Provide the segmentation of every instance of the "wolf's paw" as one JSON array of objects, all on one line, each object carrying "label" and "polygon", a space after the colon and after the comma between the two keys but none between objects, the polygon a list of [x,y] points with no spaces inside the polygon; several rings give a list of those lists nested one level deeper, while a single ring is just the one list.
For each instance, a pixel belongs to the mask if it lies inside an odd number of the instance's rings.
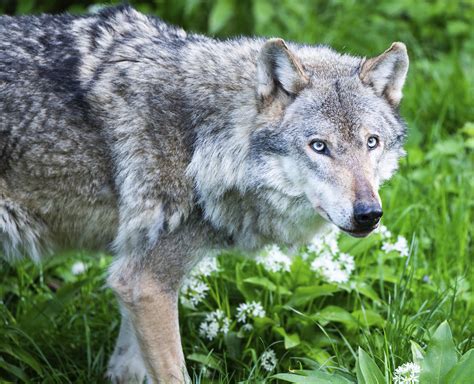
[{"label": "wolf's paw", "polygon": [[135,348],[131,347],[119,347],[115,351],[110,360],[107,372],[107,376],[113,384],[140,384],[149,382],[146,378],[147,374],[145,366],[139,351]]}]

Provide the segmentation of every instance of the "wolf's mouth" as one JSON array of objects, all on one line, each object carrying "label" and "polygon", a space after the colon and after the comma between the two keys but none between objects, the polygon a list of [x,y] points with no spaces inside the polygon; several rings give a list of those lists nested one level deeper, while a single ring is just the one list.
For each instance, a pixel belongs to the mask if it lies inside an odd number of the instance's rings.
[{"label": "wolf's mouth", "polygon": [[356,229],[352,229],[350,230],[346,228],[339,226],[335,224],[331,217],[324,209],[319,206],[315,208],[320,214],[323,217],[328,221],[332,223],[338,227],[339,229],[353,237],[362,238],[367,236],[372,232],[378,227],[378,223],[374,226],[369,228],[359,229],[361,230]]},{"label": "wolf's mouth", "polygon": [[341,230],[353,237],[360,238],[362,238],[368,236],[373,230],[374,229],[363,231],[351,231],[339,227]]},{"label": "wolf's mouth", "polygon": [[367,236],[375,230],[378,226],[378,224],[373,227],[361,230],[349,230],[345,228],[337,226],[340,229],[351,236],[359,238],[365,237]]}]

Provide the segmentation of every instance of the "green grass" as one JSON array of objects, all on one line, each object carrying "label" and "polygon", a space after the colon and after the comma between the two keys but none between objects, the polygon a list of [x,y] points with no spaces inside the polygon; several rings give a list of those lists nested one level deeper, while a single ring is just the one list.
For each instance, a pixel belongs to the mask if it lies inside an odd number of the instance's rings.
[{"label": "green grass", "polygon": [[[229,13],[228,9],[239,8],[234,2],[210,2],[201,9],[191,1],[136,3],[140,6],[188,27],[224,36],[236,33],[254,33],[280,36],[301,41],[329,43],[340,50],[373,56],[387,47],[393,39],[407,42],[411,59],[411,66],[402,107],[409,129],[406,158],[402,160],[400,172],[382,189],[386,225],[395,236],[402,235],[408,239],[411,248],[408,258],[382,251],[380,234],[358,241],[341,234],[339,248],[355,257],[356,268],[347,284],[330,284],[308,268],[309,262],[297,256],[289,272],[272,273],[243,256],[226,254],[219,257],[220,272],[201,278],[209,288],[206,298],[193,309],[182,306],[181,323],[188,366],[198,382],[226,383],[276,381],[269,378],[272,374],[288,372],[290,368],[325,366],[332,372],[342,372],[354,379],[359,346],[377,365],[389,383],[396,367],[412,360],[412,340],[425,350],[435,329],[446,319],[449,323],[458,357],[473,347],[473,287],[474,158],[473,63],[474,43],[472,28],[465,29],[473,11],[467,2],[382,2],[375,6],[368,2],[299,2],[282,1],[277,8],[269,1],[246,1],[255,9],[252,17],[241,24],[242,10]],[[101,383],[119,326],[119,316],[113,293],[104,287],[104,276],[110,256],[77,254],[51,259],[38,266],[26,260],[15,267],[0,263],[0,382]],[[211,341],[199,335],[199,327],[208,312],[221,308],[231,319],[230,332]],[[244,333],[236,319],[237,305],[253,300],[261,302],[266,312],[266,317],[253,319],[253,331]],[[266,349],[274,349],[279,364],[272,373],[263,370],[260,359]],[[73,275],[70,268],[79,258],[88,266],[85,274]],[[35,11],[21,2],[25,12]]]}]

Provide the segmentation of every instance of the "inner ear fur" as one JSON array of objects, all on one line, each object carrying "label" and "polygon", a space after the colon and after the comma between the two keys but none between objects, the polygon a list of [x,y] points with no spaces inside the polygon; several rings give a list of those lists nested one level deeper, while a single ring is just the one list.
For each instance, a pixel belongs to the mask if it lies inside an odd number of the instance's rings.
[{"label": "inner ear fur", "polygon": [[380,55],[373,58],[367,59],[363,62],[359,75],[362,82],[372,87],[378,95],[383,97],[394,107],[398,106],[402,97],[402,89],[405,82],[409,64],[409,60],[405,44],[398,42],[394,42],[389,49]]},{"label": "inner ear fur", "polygon": [[292,53],[282,38],[274,38],[265,42],[260,51],[257,61],[257,92],[261,98],[266,99],[270,97],[280,88],[289,94],[294,95],[301,91],[309,83],[309,78],[305,73],[299,60],[294,53]]}]

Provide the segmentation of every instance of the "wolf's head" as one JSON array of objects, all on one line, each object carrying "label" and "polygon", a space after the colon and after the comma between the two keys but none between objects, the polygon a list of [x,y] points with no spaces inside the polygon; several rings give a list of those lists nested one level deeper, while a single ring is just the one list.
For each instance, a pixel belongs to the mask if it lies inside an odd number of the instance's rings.
[{"label": "wolf's head", "polygon": [[260,159],[264,183],[269,187],[291,196],[306,196],[314,210],[346,232],[354,236],[366,236],[376,227],[382,215],[382,209],[378,190],[381,183],[389,178],[397,168],[398,159],[404,154],[402,147],[405,134],[405,127],[397,112],[408,67],[408,58],[405,44],[394,42],[389,49],[377,57],[364,59],[340,55],[326,48],[294,47],[290,49],[282,39],[271,39],[264,44],[260,52],[257,64],[257,96],[259,100],[258,128],[254,133],[251,140],[253,151]]}]

